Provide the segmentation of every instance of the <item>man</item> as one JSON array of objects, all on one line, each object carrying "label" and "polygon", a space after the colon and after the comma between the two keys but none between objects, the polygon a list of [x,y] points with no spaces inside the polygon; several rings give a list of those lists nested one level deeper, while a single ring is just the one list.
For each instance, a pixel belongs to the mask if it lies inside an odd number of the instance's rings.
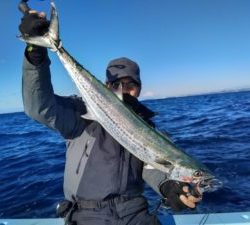
[{"label": "man", "polygon": [[[25,112],[32,118],[59,132],[65,138],[67,145],[66,160],[64,178],[64,192],[66,201],[60,204],[58,210],[60,215],[65,217],[66,224],[88,225],[119,224],[127,224],[156,225],[160,223],[155,216],[149,214],[146,199],[142,196],[143,190],[143,181],[142,177],[143,163],[120,145],[98,122],[81,118],[86,112],[86,107],[81,98],[75,96],[69,97],[62,97],[54,94],[50,75],[50,62],[46,49],[38,46],[26,46],[23,68],[23,100]],[[106,73],[106,84],[109,89],[114,92],[118,89],[122,89],[124,103],[151,125],[154,126],[151,120],[154,113],[138,101],[141,89],[140,71],[138,65],[130,59],[124,57],[110,61]],[[193,209],[200,198],[192,196],[187,185],[179,182],[161,180],[158,186],[160,194],[165,197],[167,202],[173,209],[178,210],[189,207]],[[47,32],[49,24],[44,15],[35,11],[29,11],[23,18],[19,28],[22,34],[31,36],[42,35]]]}]

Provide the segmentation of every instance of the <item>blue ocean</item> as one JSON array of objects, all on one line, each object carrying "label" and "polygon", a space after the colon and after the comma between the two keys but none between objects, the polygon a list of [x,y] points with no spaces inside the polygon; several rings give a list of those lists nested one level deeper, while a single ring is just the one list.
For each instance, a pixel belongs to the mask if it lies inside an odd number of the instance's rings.
[{"label": "blue ocean", "polygon": [[[147,106],[157,113],[154,120],[158,128],[165,131],[170,135],[174,142],[189,154],[207,165],[224,184],[223,188],[213,193],[205,193],[202,201],[195,210],[187,210],[183,213],[204,213],[250,211],[250,91],[243,92],[224,93],[143,101]],[[55,132],[32,120],[22,112],[17,113],[1,114],[0,119],[1,128],[0,135],[0,218],[35,218],[56,217],[55,210],[58,201],[63,200],[63,193],[62,189],[65,157],[65,147],[64,140]],[[150,205],[150,210],[154,209],[159,201],[158,195],[146,185],[145,193]],[[160,209],[159,214],[167,213],[167,209]]]}]

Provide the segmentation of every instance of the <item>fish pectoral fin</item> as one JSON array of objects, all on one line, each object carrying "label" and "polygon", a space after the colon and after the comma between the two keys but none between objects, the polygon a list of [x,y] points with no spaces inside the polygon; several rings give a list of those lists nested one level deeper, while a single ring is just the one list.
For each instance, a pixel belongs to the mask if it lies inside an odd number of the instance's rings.
[{"label": "fish pectoral fin", "polygon": [[167,160],[163,158],[156,158],[155,161],[157,163],[165,166],[168,167],[172,166],[172,163]]}]

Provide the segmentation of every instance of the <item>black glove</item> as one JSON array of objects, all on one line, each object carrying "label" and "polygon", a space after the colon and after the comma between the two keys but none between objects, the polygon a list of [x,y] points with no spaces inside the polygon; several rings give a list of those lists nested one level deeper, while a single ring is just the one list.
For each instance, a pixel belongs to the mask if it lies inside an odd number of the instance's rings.
[{"label": "black glove", "polygon": [[[46,18],[40,17],[38,13],[26,13],[22,19],[20,26],[19,24],[19,29],[22,34],[22,35],[31,36],[40,36],[45,34],[48,30],[49,26],[49,22]],[[47,55],[47,49],[43,47],[32,45],[28,45],[25,51],[25,55],[30,63],[37,66],[38,65],[42,64],[42,63]]]},{"label": "black glove", "polygon": [[[183,191],[183,187],[188,185],[187,183],[176,181],[170,180],[165,181],[160,187],[160,191],[161,193],[164,197],[164,203],[169,206],[175,211],[178,211],[188,208],[190,208],[182,202],[179,197],[182,195],[186,196],[191,193],[188,193]],[[193,193],[191,194],[195,196],[193,197],[199,197]]]},{"label": "black glove", "polygon": [[40,36],[45,34],[48,30],[50,22],[45,18],[39,16],[39,13],[26,13],[21,20],[21,24],[19,25],[19,29],[22,34],[22,35],[31,36]]}]

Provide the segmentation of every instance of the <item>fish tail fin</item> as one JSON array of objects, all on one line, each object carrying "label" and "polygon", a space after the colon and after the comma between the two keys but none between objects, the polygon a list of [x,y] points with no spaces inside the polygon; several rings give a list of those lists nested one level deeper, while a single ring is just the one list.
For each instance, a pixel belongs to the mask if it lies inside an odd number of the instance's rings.
[{"label": "fish tail fin", "polygon": [[35,36],[33,37],[29,36],[25,36],[23,35],[19,37],[19,39],[27,43],[36,45],[44,47],[49,48],[53,51],[55,51],[59,48],[61,47],[61,42],[59,36],[59,24],[58,15],[54,2],[51,2],[51,12],[50,23],[49,28],[47,33],[46,33],[42,36]]},{"label": "fish tail fin", "polygon": [[51,15],[50,19],[51,17],[50,24],[48,34],[51,39],[56,43],[59,45],[60,41],[59,34],[59,25],[58,14],[56,9],[55,4],[54,2],[51,2]]}]

